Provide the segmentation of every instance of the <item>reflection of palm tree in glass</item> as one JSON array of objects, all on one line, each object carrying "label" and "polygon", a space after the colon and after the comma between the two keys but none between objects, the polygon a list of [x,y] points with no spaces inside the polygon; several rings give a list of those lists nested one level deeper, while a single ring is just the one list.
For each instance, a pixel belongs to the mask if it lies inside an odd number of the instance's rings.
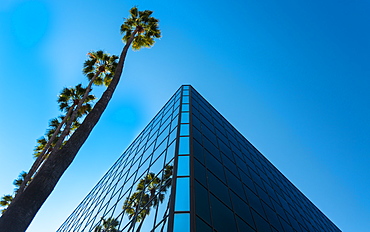
[{"label": "reflection of palm tree in glass", "polygon": [[125,212],[129,217],[129,219],[132,219],[132,223],[127,231],[129,231],[134,228],[135,224],[140,221],[140,223],[136,231],[139,232],[147,215],[149,215],[151,208],[155,208],[158,204],[163,202],[166,193],[171,184],[171,180],[173,165],[167,165],[164,170],[162,179],[155,175],[157,174],[151,172],[141,179],[138,184],[136,190],[131,196],[126,199],[124,203],[123,208]]},{"label": "reflection of palm tree in glass", "polygon": [[96,227],[95,226],[94,232],[121,232],[116,228],[119,224],[119,221],[113,218],[108,218],[106,221],[103,217],[102,219],[103,223],[100,225]]}]

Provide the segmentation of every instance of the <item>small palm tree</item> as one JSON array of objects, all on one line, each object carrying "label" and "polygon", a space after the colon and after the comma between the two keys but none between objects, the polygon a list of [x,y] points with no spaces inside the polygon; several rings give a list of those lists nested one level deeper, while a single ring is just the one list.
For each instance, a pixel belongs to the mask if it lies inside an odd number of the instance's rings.
[{"label": "small palm tree", "polygon": [[4,208],[1,210],[2,214],[6,211],[7,207],[9,206],[13,199],[13,196],[11,195],[5,195],[1,198],[0,202],[0,206],[1,206]]},{"label": "small palm tree", "polygon": [[14,193],[17,193],[20,187],[24,181],[26,176],[27,176],[27,172],[22,171],[19,175],[19,177],[18,178],[14,180],[13,184],[15,187],[14,191],[16,192]]},{"label": "small palm tree", "polygon": [[[5,212],[7,208],[13,200],[15,198],[11,195],[5,195],[1,198],[0,202],[0,206],[3,206],[3,209],[0,211],[3,213]],[[27,175],[27,173],[23,171],[19,174],[18,178],[13,181],[13,185],[15,186],[14,193],[16,193],[18,192],[21,185],[24,181],[24,180]]]}]

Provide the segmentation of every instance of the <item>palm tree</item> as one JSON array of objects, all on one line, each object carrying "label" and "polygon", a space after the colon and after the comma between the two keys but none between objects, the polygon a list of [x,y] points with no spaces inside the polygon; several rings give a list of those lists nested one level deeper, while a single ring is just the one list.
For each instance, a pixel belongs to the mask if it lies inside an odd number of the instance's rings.
[{"label": "palm tree", "polygon": [[27,176],[27,172],[22,171],[19,175],[19,177],[18,178],[14,180],[13,184],[15,187],[15,188],[14,192],[16,193],[18,192],[21,185],[24,181],[26,176]]},{"label": "palm tree", "polygon": [[119,224],[119,221],[117,219],[113,218],[108,218],[106,221],[103,217],[102,220],[102,225],[95,227],[94,232],[121,232],[116,228]]},{"label": "palm tree", "polygon": [[[27,228],[42,205],[51,193],[59,180],[65,171],[69,166],[95,126],[106,108],[119,82],[128,50],[132,43],[135,50],[142,48],[154,45],[154,38],[160,38],[161,35],[158,26],[158,20],[152,17],[152,11],[138,11],[135,7],[130,10],[130,16],[121,27],[121,32],[125,34],[123,39],[126,43],[122,51],[111,82],[91,111],[85,118],[81,125],[77,129],[61,149],[53,151],[38,172],[38,174],[17,199],[14,200],[0,219],[0,232],[5,232],[9,231],[18,232],[24,232]],[[141,39],[134,40],[138,35]]]},{"label": "palm tree", "polygon": [[[26,186],[48,156],[53,149],[58,146],[61,146],[65,138],[70,132],[70,125],[67,129],[68,122],[70,121],[76,125],[79,123],[76,120],[71,118],[73,112],[76,110],[77,118],[81,117],[91,111],[92,106],[90,102],[96,99],[93,95],[89,95],[85,98],[85,93],[87,90],[87,88],[83,88],[81,84],[78,84],[76,87],[66,88],[63,89],[60,94],[57,101],[59,103],[59,107],[62,112],[64,111],[67,114],[64,116],[60,116],[62,121],[60,122],[59,118],[52,119],[49,124],[50,128],[47,132],[47,136],[36,141],[40,144],[35,148],[35,155],[36,159],[28,173],[23,180],[25,180],[19,187],[19,191],[16,192],[16,198],[23,192]],[[84,96],[84,106],[79,108],[75,107],[79,104],[79,102]],[[61,130],[64,125],[65,127],[61,136]]]},{"label": "palm tree", "polygon": [[130,44],[132,41],[132,46],[134,50],[139,50],[143,47],[149,47],[153,46],[155,42],[154,38],[161,38],[161,33],[157,26],[159,21],[151,16],[153,12],[149,10],[142,11],[138,11],[137,7],[133,7],[130,11],[130,18],[126,19],[126,20],[121,26],[121,34],[124,34],[123,40],[126,44]]},{"label": "palm tree", "polygon": [[6,211],[7,207],[9,206],[13,199],[13,196],[11,195],[5,195],[1,198],[0,202],[0,206],[3,206],[3,209],[1,210],[2,214]]},{"label": "palm tree", "polygon": [[61,136],[56,145],[57,150],[61,146],[65,138],[68,134],[73,123],[78,116],[79,118],[79,112],[84,109],[83,103],[85,103],[89,98],[89,93],[91,89],[92,84],[99,85],[105,84],[103,85],[109,86],[117,66],[117,61],[118,57],[114,55],[110,56],[110,55],[103,52],[104,51],[98,50],[100,51],[88,53],[89,59],[85,61],[84,66],[83,73],[89,78],[89,83],[83,94],[82,98],[78,101],[76,101],[76,107],[70,117],[69,121],[67,121],[65,128]]},{"label": "palm tree", "polygon": [[109,86],[110,83],[113,77],[115,69],[117,65],[117,64],[116,60],[120,58],[119,57],[114,55],[110,55],[105,53],[101,50],[99,50],[95,52],[90,52],[88,53],[89,59],[84,62],[83,74],[86,75],[89,81],[96,85],[102,85]]},{"label": "palm tree", "polygon": [[[11,195],[5,195],[1,198],[0,202],[0,206],[3,206],[3,208],[1,212],[3,213],[5,212],[7,208],[13,200],[15,198]],[[19,188],[24,181],[24,180],[28,173],[24,172],[24,171],[19,174],[18,178],[13,181],[13,185],[15,186],[14,192],[17,193],[19,189]]]}]

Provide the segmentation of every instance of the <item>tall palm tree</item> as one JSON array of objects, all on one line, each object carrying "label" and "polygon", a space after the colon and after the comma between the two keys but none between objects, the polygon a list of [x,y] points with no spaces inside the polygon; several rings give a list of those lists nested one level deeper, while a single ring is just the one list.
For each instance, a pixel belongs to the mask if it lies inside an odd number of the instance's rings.
[{"label": "tall palm tree", "polygon": [[134,50],[139,50],[144,47],[149,47],[153,46],[155,42],[154,38],[161,38],[161,33],[158,27],[158,20],[151,16],[153,12],[149,10],[142,11],[138,11],[137,7],[133,7],[130,11],[130,18],[126,19],[126,20],[121,26],[121,34],[124,34],[123,40],[126,44],[130,44],[132,41],[132,46]]},{"label": "tall palm tree", "polygon": [[[152,17],[152,11],[138,11],[135,7],[130,10],[130,16],[121,27],[121,32],[125,34],[123,39],[126,43],[122,51],[111,82],[91,111],[85,118],[83,122],[71,136],[64,146],[60,149],[52,152],[39,170],[38,174],[17,199],[13,201],[0,219],[0,232],[6,232],[10,231],[17,232],[24,232],[27,228],[38,211],[47,198],[51,193],[64,172],[69,166],[95,126],[106,108],[119,82],[128,50],[132,43],[134,49],[138,50],[142,47],[152,46],[154,43],[154,38],[160,38],[161,35],[158,26],[158,20]],[[134,42],[133,42],[137,36],[142,37]]]}]

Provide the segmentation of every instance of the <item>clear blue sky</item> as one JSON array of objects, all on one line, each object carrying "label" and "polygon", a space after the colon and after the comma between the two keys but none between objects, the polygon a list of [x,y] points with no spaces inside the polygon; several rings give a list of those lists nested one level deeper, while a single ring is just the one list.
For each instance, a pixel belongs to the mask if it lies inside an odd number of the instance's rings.
[{"label": "clear blue sky", "polygon": [[33,161],[32,152],[38,138],[44,134],[50,119],[59,115],[56,98],[61,88],[87,82],[80,72],[88,51],[102,49],[112,54],[119,54],[123,46],[119,32],[120,26],[132,6],[153,10],[155,17],[159,18],[163,36],[153,48],[129,53],[121,82],[111,102],[98,125],[29,228],[28,232],[44,232],[55,231],[180,85],[191,84],[217,109],[343,231],[354,232],[369,231],[370,225],[370,64],[370,3],[364,0],[320,1],[266,0],[190,1],[72,0],[58,1],[36,0],[2,0],[0,7],[0,99],[0,150],[1,158],[0,181],[0,194],[10,194],[13,190],[12,182],[22,170],[28,170]]}]

